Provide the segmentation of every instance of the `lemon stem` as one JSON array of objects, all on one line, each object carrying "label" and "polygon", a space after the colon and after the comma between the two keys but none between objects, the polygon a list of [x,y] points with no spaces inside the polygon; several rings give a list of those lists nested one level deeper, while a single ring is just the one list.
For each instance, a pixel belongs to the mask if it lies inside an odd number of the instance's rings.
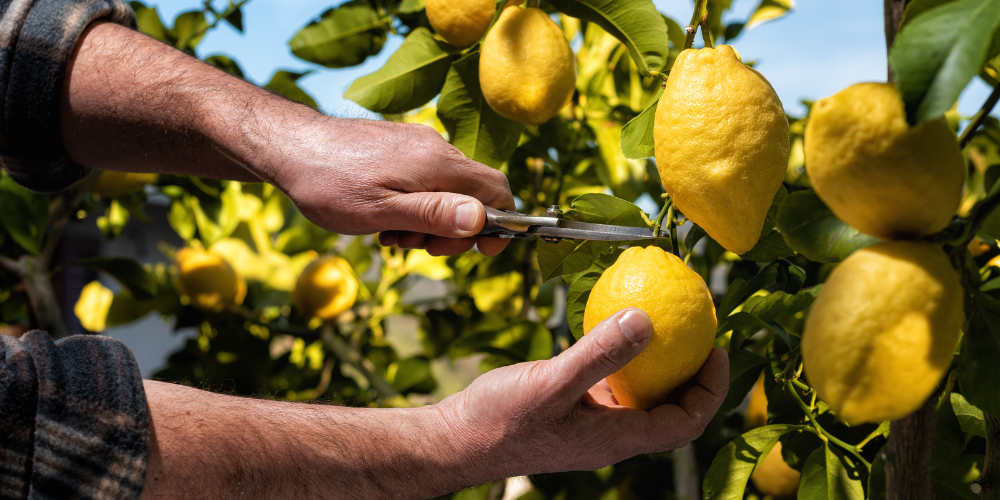
[{"label": "lemon stem", "polygon": [[1000,85],[997,85],[990,94],[980,110],[973,118],[971,122],[962,133],[960,139],[960,148],[964,149],[974,136],[975,131],[980,127],[1000,99]]},{"label": "lemon stem", "polygon": [[539,8],[540,2],[540,0],[529,0],[528,3],[528,7],[531,8]]},{"label": "lemon stem", "polygon": [[832,435],[821,426],[813,413],[801,398],[795,390],[793,384],[789,379],[784,381],[785,388],[792,396],[796,403],[806,415],[813,427],[812,431],[823,441],[835,444],[854,456],[870,470],[871,464],[863,458],[856,447],[848,444]]},{"label": "lemon stem", "polygon": [[712,39],[712,35],[709,29],[708,20],[708,15],[707,10],[700,23],[701,31],[705,47],[710,48],[714,46]]},{"label": "lemon stem", "polygon": [[672,203],[668,216],[668,222],[670,234],[672,253],[680,257],[679,243],[677,237],[677,233],[676,229],[677,225],[676,210]]},{"label": "lemon stem", "polygon": [[683,49],[690,49],[693,45],[698,26],[701,22],[703,18],[707,16],[707,0],[696,0],[695,8],[691,20],[685,30],[687,33]]},{"label": "lemon stem", "polygon": [[672,208],[672,200],[666,198],[659,214],[655,220],[653,226],[654,230],[653,241],[654,245],[657,244],[661,229],[663,220],[665,216],[669,213]]}]

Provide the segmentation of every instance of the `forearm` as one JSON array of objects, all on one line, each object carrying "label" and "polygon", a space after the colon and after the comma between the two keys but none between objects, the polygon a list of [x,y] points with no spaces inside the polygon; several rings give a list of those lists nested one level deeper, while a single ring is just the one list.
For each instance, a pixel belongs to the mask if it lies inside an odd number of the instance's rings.
[{"label": "forearm", "polygon": [[308,122],[326,118],[306,106],[287,100],[214,68],[183,53],[136,32],[111,23],[100,23],[89,27],[80,40],[69,64],[62,97],[61,118],[63,139],[70,158],[85,166],[100,169],[186,174],[247,181],[272,180],[275,148],[290,147],[289,135]]},{"label": "forearm", "polygon": [[466,442],[454,434],[436,406],[414,409],[362,409],[235,398],[168,383],[145,381],[153,431],[153,445],[143,498],[333,498],[429,498],[490,479],[488,468],[475,466]]}]

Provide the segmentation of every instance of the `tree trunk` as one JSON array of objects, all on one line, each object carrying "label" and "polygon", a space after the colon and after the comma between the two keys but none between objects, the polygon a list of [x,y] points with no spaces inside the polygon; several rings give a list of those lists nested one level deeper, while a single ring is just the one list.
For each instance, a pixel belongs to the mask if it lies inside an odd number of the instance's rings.
[{"label": "tree trunk", "polygon": [[886,500],[931,500],[931,483],[930,474],[931,470],[932,432],[936,402],[938,398],[935,392],[923,406],[911,415],[891,423],[885,459]]},{"label": "tree trunk", "polygon": [[[887,53],[888,54],[894,42],[898,28],[903,17],[905,7],[910,0],[884,0],[884,25]],[[887,81],[891,82],[894,81],[894,75],[891,66],[887,65]]]},{"label": "tree trunk", "polygon": [[972,491],[985,500],[1000,500],[1000,445],[1000,418],[994,417],[987,414],[985,417],[987,446],[982,473],[972,486]]}]

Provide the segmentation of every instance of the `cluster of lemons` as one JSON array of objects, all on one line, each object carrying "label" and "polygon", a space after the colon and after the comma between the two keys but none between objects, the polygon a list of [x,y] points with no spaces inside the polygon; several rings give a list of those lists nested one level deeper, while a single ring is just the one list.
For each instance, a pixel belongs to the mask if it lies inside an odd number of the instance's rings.
[{"label": "cluster of lemons", "polygon": [[[174,277],[174,286],[187,300],[192,307],[208,312],[221,312],[242,304],[247,290],[246,282],[223,257],[208,250],[192,247],[186,247],[177,251],[174,258],[177,268]],[[324,256],[310,263],[298,277],[292,296],[293,305],[307,317],[316,317],[326,321],[331,321],[352,307],[356,299],[359,284],[349,263],[340,257]]]},{"label": "cluster of lemons", "polygon": [[[817,194],[840,219],[865,233],[886,240],[854,253],[833,270],[811,309],[803,331],[802,353],[806,376],[821,398],[849,425],[902,418],[916,410],[929,396],[949,366],[964,316],[960,280],[943,248],[921,239],[945,229],[959,206],[964,180],[964,161],[955,135],[944,119],[909,126],[898,90],[890,83],[862,83],[815,103],[805,133],[806,168]],[[657,164],[665,189],[679,210],[728,250],[742,255],[757,243],[769,206],[784,177],[789,151],[787,119],[775,91],[760,73],[742,64],[738,52],[727,46],[683,51],[677,59],[656,110],[654,134]],[[711,296],[703,280],[676,257],[655,247],[627,249],[601,277],[588,299],[584,323],[585,332],[622,307],[639,307],[651,315],[654,337],[644,352],[607,380],[620,404],[646,409],[663,402],[670,392],[695,374],[709,355],[717,325]]]},{"label": "cluster of lemons", "polygon": [[574,54],[561,28],[543,11],[537,8],[522,6],[523,0],[510,0],[501,13],[492,29],[488,29],[496,12],[493,0],[473,0],[466,2],[455,2],[448,0],[427,0],[425,8],[429,21],[437,33],[453,46],[463,49],[472,46],[486,35],[480,48],[479,74],[482,94],[489,106],[499,115],[530,125],[537,125],[547,121],[571,100],[575,86],[576,74]]}]

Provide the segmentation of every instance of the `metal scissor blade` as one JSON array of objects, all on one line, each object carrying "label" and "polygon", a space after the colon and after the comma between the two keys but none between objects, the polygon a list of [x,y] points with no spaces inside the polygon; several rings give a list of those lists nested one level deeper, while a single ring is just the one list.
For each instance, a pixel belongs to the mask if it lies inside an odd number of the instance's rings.
[{"label": "metal scissor blade", "polygon": [[653,238],[654,234],[652,228],[644,228],[588,223],[566,220],[561,220],[558,227],[542,227],[532,228],[528,233],[548,238],[561,238],[606,241],[627,241]]}]

